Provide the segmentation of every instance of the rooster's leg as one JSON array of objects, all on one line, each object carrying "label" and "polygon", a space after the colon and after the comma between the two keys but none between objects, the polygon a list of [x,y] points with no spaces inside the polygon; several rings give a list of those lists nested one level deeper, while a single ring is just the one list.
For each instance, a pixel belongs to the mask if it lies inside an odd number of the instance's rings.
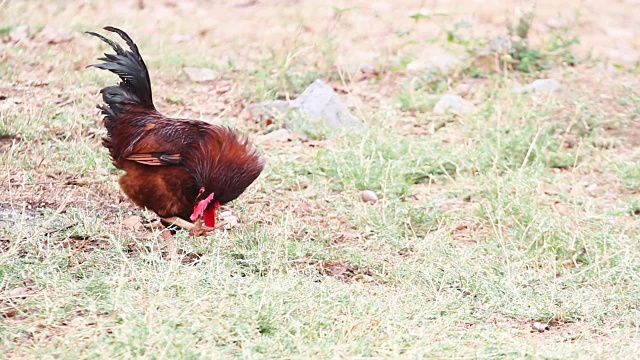
[{"label": "rooster's leg", "polygon": [[168,229],[164,229],[161,233],[162,236],[165,241],[170,260],[173,262],[177,262],[177,253],[173,236],[170,230]]},{"label": "rooster's leg", "polygon": [[199,220],[194,224],[187,221],[178,217],[172,217],[168,218],[162,218],[161,220],[166,223],[177,225],[190,232],[190,234],[197,236],[201,236],[206,235],[210,232],[227,224],[224,221],[217,223],[215,227],[209,227],[201,224],[201,220]]},{"label": "rooster's leg", "polygon": [[190,230],[194,228],[196,226],[195,225],[181,218],[177,217],[171,217],[169,218],[161,218],[162,221],[166,224],[171,224],[176,225],[186,230]]}]

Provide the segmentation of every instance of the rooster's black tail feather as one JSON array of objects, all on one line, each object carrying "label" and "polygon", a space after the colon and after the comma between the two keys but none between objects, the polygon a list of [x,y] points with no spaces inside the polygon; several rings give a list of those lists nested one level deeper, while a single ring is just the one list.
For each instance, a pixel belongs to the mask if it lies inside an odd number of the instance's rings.
[{"label": "rooster's black tail feather", "polygon": [[151,110],[155,109],[153,103],[151,85],[148,71],[136,45],[125,32],[115,27],[107,26],[105,30],[117,33],[127,44],[130,50],[125,50],[117,43],[99,34],[92,32],[87,33],[97,37],[112,47],[116,54],[103,54],[106,56],[98,59],[103,63],[93,64],[88,66],[110,71],[120,77],[121,83],[117,86],[104,87],[101,91],[105,105],[99,106],[105,118],[105,126],[109,132],[115,125],[118,115],[128,110],[127,105],[139,106]]}]

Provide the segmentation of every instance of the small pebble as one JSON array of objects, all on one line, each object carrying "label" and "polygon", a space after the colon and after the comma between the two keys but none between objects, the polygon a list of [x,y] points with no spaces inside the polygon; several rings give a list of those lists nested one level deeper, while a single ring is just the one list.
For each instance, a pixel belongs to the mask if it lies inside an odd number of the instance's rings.
[{"label": "small pebble", "polygon": [[361,198],[363,202],[367,202],[374,203],[378,201],[378,197],[373,191],[369,190],[365,190],[361,192]]},{"label": "small pebble", "polygon": [[184,66],[183,70],[189,79],[194,82],[207,82],[215,80],[219,75],[213,70],[209,68],[185,67]]},{"label": "small pebble", "polygon": [[451,94],[444,94],[440,99],[435,105],[433,110],[434,114],[443,114],[450,111],[461,113],[472,113],[475,109],[475,105],[467,100],[462,99],[459,95]]},{"label": "small pebble", "polygon": [[26,286],[23,286],[15,288],[8,292],[8,297],[26,297],[27,293],[27,288]]},{"label": "small pebble", "polygon": [[131,216],[126,219],[122,221],[122,223],[125,227],[136,230],[142,227],[141,220],[142,218],[139,216],[133,215],[135,216]]},{"label": "small pebble", "polygon": [[539,332],[543,332],[549,330],[549,325],[545,323],[538,322],[534,322],[532,325],[532,328],[537,331]]},{"label": "small pebble", "polygon": [[540,79],[536,80],[525,86],[515,90],[518,93],[522,93],[533,92],[537,94],[552,93],[556,92],[561,90],[562,86],[558,80],[551,78],[547,79]]},{"label": "small pebble", "polygon": [[236,227],[237,227],[239,222],[237,217],[232,215],[228,216],[223,218],[223,219],[226,223],[224,226],[224,228],[228,230],[229,229]]},{"label": "small pebble", "polygon": [[292,136],[290,135],[292,135],[290,131],[286,129],[278,129],[267,134],[263,135],[259,138],[262,141],[282,142],[286,142],[290,140],[291,140]]}]

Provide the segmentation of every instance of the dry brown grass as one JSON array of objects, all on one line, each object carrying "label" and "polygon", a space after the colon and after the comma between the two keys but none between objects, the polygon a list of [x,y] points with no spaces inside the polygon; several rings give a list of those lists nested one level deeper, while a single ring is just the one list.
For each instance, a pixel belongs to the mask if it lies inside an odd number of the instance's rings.
[{"label": "dry brown grass", "polygon": [[[635,60],[640,52],[640,9],[631,2],[577,1],[537,1],[531,45],[542,48],[561,25],[578,35],[582,44],[570,48],[583,61],[573,68],[557,62],[547,71],[531,74],[507,72],[472,79],[464,69],[471,61],[468,51],[486,36],[504,36],[506,19],[514,20],[530,6],[528,2],[466,1],[323,2],[322,1],[145,1],[141,10],[137,1],[5,2],[0,3],[0,280],[0,352],[8,358],[286,358],[433,357],[476,358],[634,358],[638,352],[639,296],[640,175],[638,159],[640,97]],[[100,87],[116,82],[112,76],[86,68],[105,48],[82,32],[107,25],[122,27],[137,41],[150,69],[156,105],[164,114],[232,124],[255,138],[269,163],[262,176],[239,200],[228,206],[240,217],[241,226],[200,239],[176,234],[187,265],[166,262],[154,215],[135,208],[117,188],[117,175],[98,139],[104,134],[95,105]],[[241,109],[250,102],[297,94],[316,78],[323,78],[354,105],[350,109],[367,124],[367,132],[328,133],[325,140],[310,140],[297,133],[291,141],[263,141],[260,136],[279,126],[248,122]],[[465,97],[478,105],[479,112],[468,116],[434,115],[430,108],[441,93],[454,90],[462,83],[470,88]],[[409,71],[403,66],[442,51],[458,55],[462,62],[449,71]],[[564,90],[548,97],[514,94],[514,87],[540,77],[556,77]],[[180,71],[183,66],[206,66],[220,72],[220,78],[210,83],[194,84]],[[468,46],[446,42],[446,32],[462,19],[472,25],[455,31],[472,42]],[[382,198],[375,204],[363,204],[358,196],[361,189],[372,189]],[[27,24],[28,38],[11,39],[10,31]],[[132,216],[140,216],[141,223],[129,228],[122,223]],[[533,322],[549,323],[549,331],[533,331]],[[408,16],[420,12],[433,18],[416,22]],[[360,73],[362,64],[375,68],[377,75]]]}]

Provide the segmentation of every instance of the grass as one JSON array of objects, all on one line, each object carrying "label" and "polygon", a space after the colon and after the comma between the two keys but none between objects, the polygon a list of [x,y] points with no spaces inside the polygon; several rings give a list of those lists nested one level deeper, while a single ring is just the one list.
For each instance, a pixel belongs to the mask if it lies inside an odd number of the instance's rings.
[{"label": "grass", "polygon": [[[462,70],[474,59],[463,59],[460,69],[412,72],[393,65],[428,55],[420,50],[426,44],[449,48],[473,45],[422,35],[446,32],[458,40],[459,13],[452,8],[437,12],[437,23],[410,17],[416,10],[402,1],[387,11],[361,6],[333,9],[333,15],[318,18],[318,2],[307,1],[291,6],[251,5],[248,9],[224,5],[150,4],[142,11],[127,4],[47,2],[54,19],[43,14],[38,3],[8,2],[0,5],[0,96],[0,353],[9,358],[557,358],[634,358],[639,350],[640,258],[638,136],[638,80],[624,69],[599,67],[600,59],[590,58],[575,66],[559,65],[568,54],[568,44],[545,72],[524,73],[507,71],[474,77]],[[134,207],[118,189],[118,174],[99,142],[104,133],[96,108],[99,88],[116,81],[111,75],[84,68],[106,48],[81,32],[110,24],[123,27],[136,39],[150,69],[157,108],[168,115],[232,124],[255,139],[269,163],[262,175],[238,200],[224,208],[239,216],[240,226],[197,239],[179,231],[175,241],[185,254],[185,264],[168,262],[158,229],[123,225],[134,215],[149,224],[156,216]],[[240,111],[249,102],[297,94],[318,77],[362,101],[352,111],[367,124],[363,130],[325,131],[319,139],[299,137],[287,142],[264,141],[262,135],[274,127],[247,122]],[[467,99],[477,104],[474,113],[434,115],[431,111],[440,94],[454,90],[458,84],[469,84]],[[506,28],[487,20],[505,13],[470,7],[467,11],[479,11],[479,23],[465,23],[464,31],[502,36]],[[513,89],[544,76],[560,79],[564,90],[553,94],[519,94]],[[222,74],[214,83],[193,84],[179,70],[184,66],[208,66]],[[540,1],[526,43],[536,49],[536,36],[550,37],[537,26],[555,3]],[[38,40],[37,33],[46,26],[74,37],[70,42],[51,44]],[[580,42],[596,50],[605,47],[578,23],[567,33],[584,35]],[[359,77],[360,56],[368,51],[378,54],[367,63],[379,72],[374,77]],[[35,37],[16,44],[6,38],[13,28],[27,24]],[[380,200],[372,205],[360,200],[360,190],[374,190]],[[619,20],[605,1],[596,19]],[[536,321],[551,326],[543,333],[532,329]],[[387,27],[381,34],[369,32],[373,23]],[[173,32],[191,37],[183,42],[172,41]]]}]

